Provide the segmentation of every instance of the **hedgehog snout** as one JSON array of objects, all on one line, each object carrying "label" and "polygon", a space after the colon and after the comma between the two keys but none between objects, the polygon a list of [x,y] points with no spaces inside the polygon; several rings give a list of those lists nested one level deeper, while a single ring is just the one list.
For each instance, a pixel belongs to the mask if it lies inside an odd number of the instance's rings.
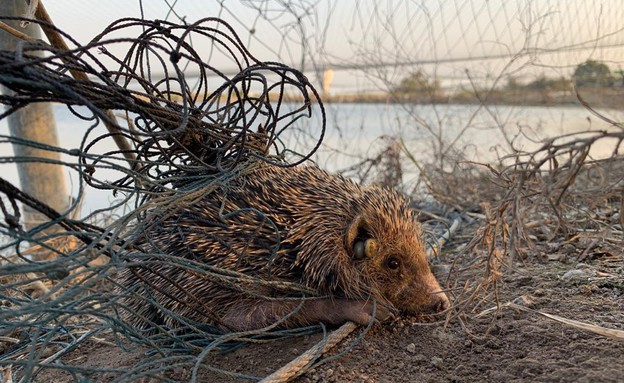
[{"label": "hedgehog snout", "polygon": [[434,296],[431,302],[425,310],[429,313],[439,313],[443,312],[447,310],[452,306],[448,298],[445,293],[439,292],[441,293],[431,293],[435,295]]}]

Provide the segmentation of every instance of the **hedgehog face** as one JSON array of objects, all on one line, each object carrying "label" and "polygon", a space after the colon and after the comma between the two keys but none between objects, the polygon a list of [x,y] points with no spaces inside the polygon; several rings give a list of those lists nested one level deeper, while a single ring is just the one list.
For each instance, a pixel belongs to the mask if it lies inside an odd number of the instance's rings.
[{"label": "hedgehog face", "polygon": [[393,217],[377,214],[367,216],[359,216],[355,218],[348,230],[346,237],[346,247],[350,253],[354,266],[360,269],[371,288],[371,293],[382,303],[388,303],[407,314],[434,313],[443,311],[450,307],[450,303],[431,271],[425,256],[419,225],[409,217]]}]

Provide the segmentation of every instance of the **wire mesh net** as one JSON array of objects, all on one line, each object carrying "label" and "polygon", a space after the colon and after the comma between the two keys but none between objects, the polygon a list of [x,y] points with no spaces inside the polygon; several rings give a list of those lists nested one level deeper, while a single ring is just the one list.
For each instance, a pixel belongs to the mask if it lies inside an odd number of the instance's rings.
[{"label": "wire mesh net", "polygon": [[[591,108],[612,105],[620,90],[616,87],[572,86],[571,70],[590,57],[620,67],[623,33],[605,14],[618,15],[623,9],[610,1],[596,7],[577,1],[562,8],[560,2],[446,2],[428,6],[411,2],[389,2],[383,7],[363,1],[349,15],[348,29],[331,21],[346,11],[330,2],[244,2],[245,13],[219,3],[216,13],[229,18],[231,25],[215,17],[188,23],[177,13],[183,5],[169,8],[176,22],[126,18],[117,20],[87,44],[80,44],[70,35],[46,23],[71,43],[69,49],[58,49],[35,39],[20,43],[15,51],[0,50],[0,82],[7,90],[0,100],[7,108],[0,116],[5,120],[34,104],[52,101],[66,106],[66,113],[82,123],[77,148],[44,145],[8,134],[0,137],[1,143],[63,154],[60,159],[3,155],[2,163],[45,162],[68,169],[79,193],[65,210],[52,209],[0,177],[1,234],[8,238],[1,247],[0,288],[0,364],[13,367],[23,381],[35,380],[46,371],[58,370],[77,381],[90,374],[114,381],[131,381],[143,378],[166,380],[167,370],[190,366],[194,379],[209,351],[317,332],[319,327],[226,334],[221,328],[175,318],[193,331],[167,328],[160,323],[146,331],[129,324],[126,297],[137,296],[158,305],[150,296],[120,287],[116,274],[136,262],[147,261],[191,270],[227,284],[238,278],[257,285],[266,282],[164,254],[147,253],[141,239],[144,230],[177,207],[191,207],[201,195],[223,192],[235,179],[263,163],[284,166],[299,165],[320,151],[340,158],[347,143],[357,142],[357,132],[343,130],[339,114],[332,115],[335,131],[326,133],[326,111],[313,84],[323,84],[329,69],[353,75],[357,83],[322,87],[327,100],[392,102],[401,111],[378,123],[392,125],[374,151],[364,144],[352,163],[339,167],[343,174],[430,197],[444,205],[440,211],[424,211],[426,217],[461,215],[465,221],[481,223],[460,254],[472,257],[468,268],[486,271],[486,276],[464,290],[451,278],[448,283],[455,291],[453,316],[496,300],[495,284],[506,264],[542,252],[545,243],[563,244],[585,238],[591,241],[581,256],[594,247],[617,253],[622,245],[623,166],[620,147],[624,136],[617,111]],[[574,103],[579,99],[595,114],[582,131],[545,139],[499,104],[538,105]],[[125,350],[149,350],[147,357],[129,368],[83,367],[67,358],[73,351],[108,343]],[[84,217],[79,213],[88,188],[114,195],[116,199]],[[350,42],[343,56],[328,54],[334,37],[344,32]],[[255,58],[248,49],[250,45],[300,69]],[[28,208],[44,215],[43,221],[26,228],[23,223]],[[301,294],[302,286],[277,286],[285,294]],[[489,139],[500,134],[502,144],[491,150]],[[418,173],[417,185],[405,182],[415,167]],[[329,134],[339,137],[320,149],[320,141]],[[253,379],[246,375],[204,366],[224,374]],[[345,88],[347,96],[332,89]]]},{"label": "wire mesh net", "polygon": [[[291,166],[305,161],[311,153],[286,153],[282,136],[298,120],[317,112],[324,122],[323,108],[316,91],[301,73],[283,64],[257,61],[245,48],[232,28],[220,19],[208,18],[189,25],[134,19],[120,19],[86,45],[75,44],[68,50],[57,49],[39,41],[20,42],[16,51],[0,51],[1,84],[10,91],[0,97],[0,102],[8,106],[0,118],[4,118],[33,103],[52,101],[66,105],[70,112],[90,126],[77,149],[45,146],[10,135],[2,138],[8,143],[63,153],[69,160],[48,162],[76,171],[81,192],[87,185],[123,196],[113,205],[82,219],[73,219],[80,205],[77,201],[64,211],[57,211],[1,179],[2,234],[12,239],[2,245],[2,364],[22,367],[21,380],[31,381],[43,367],[57,363],[64,354],[111,331],[121,347],[131,347],[132,341],[148,344],[156,350],[200,351],[254,339],[286,337],[313,331],[309,328],[288,331],[260,332],[223,336],[224,332],[212,326],[196,327],[192,338],[163,330],[146,335],[120,319],[118,299],[131,292],[120,290],[110,275],[132,263],[122,262],[123,254],[141,255],[136,243],[149,213],[167,211],[184,204],[185,198],[194,193],[209,194],[262,161],[278,166]],[[238,67],[238,74],[228,77],[202,59],[192,44],[208,44]],[[27,229],[21,224],[22,205],[45,215],[44,222]],[[140,366],[117,377],[120,381],[158,374],[147,366]],[[199,262],[193,270],[232,282],[238,276],[221,270],[203,269]],[[127,145],[120,149],[99,149],[101,143],[122,136]],[[119,58],[106,47],[122,44],[125,54]],[[3,160],[37,162],[43,158],[14,156]],[[56,364],[73,375],[82,370],[76,366]],[[325,123],[309,133],[321,140]],[[189,80],[182,72],[192,67],[198,77]],[[194,364],[197,358],[189,356],[175,365]],[[161,256],[160,263],[177,262],[174,257]],[[84,73],[89,79],[71,77],[70,72]],[[31,54],[34,50],[47,52],[43,57]],[[109,132],[93,129],[105,124]],[[131,207],[130,213],[124,214],[122,207]]]}]

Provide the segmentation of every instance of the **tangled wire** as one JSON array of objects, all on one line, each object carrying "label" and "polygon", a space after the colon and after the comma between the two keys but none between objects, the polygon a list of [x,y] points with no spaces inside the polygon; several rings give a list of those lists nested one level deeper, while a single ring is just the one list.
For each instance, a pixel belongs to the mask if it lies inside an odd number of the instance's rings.
[{"label": "tangled wire", "polygon": [[[307,333],[310,329],[281,332],[225,335],[207,326],[190,338],[170,333],[144,334],[124,324],[117,313],[114,281],[109,278],[119,265],[120,255],[133,249],[129,238],[139,234],[128,225],[138,220],[147,209],[179,199],[184,192],[202,187],[207,193],[221,185],[224,179],[235,177],[244,169],[264,160],[278,166],[292,166],[307,160],[319,146],[325,132],[325,113],[317,92],[302,73],[285,65],[257,60],[246,49],[234,30],[221,19],[207,18],[190,25],[127,18],[115,22],[84,46],[49,23],[41,22],[43,29],[70,41],[74,46],[66,50],[37,40],[21,41],[15,51],[0,50],[0,84],[12,92],[0,96],[0,102],[8,107],[0,116],[2,120],[33,103],[54,102],[66,105],[73,115],[87,124],[80,147],[75,149],[48,146],[9,135],[0,136],[1,142],[63,153],[71,161],[48,161],[79,173],[79,199],[85,184],[123,196],[123,200],[84,219],[76,219],[80,204],[78,199],[66,212],[58,212],[0,177],[1,234],[10,239],[0,247],[0,366],[17,369],[22,381],[30,381],[47,368],[62,370],[77,380],[83,373],[100,371],[63,363],[63,355],[92,343],[115,342],[122,348],[135,348],[137,343],[150,346],[162,358],[163,349],[194,352],[177,359],[171,366],[199,366],[208,351],[227,345],[231,347],[246,341],[256,341]],[[316,112],[323,123],[306,133],[317,142],[308,153],[298,154],[287,150],[283,134],[295,128],[301,118],[310,118]],[[129,381],[141,376],[157,377],[159,369],[148,360],[132,369],[108,369],[117,381]],[[20,204],[43,214],[48,221],[29,229],[22,228]],[[42,158],[1,157],[2,162],[43,161]],[[228,65],[237,69],[229,76],[217,68]],[[121,207],[133,205],[130,213],[124,214]],[[108,150],[113,139],[119,149]],[[118,178],[106,179],[112,169]],[[104,333],[109,334],[106,342],[97,336]],[[44,56],[32,54],[37,50],[47,52]],[[97,133],[102,124],[109,132]]]},{"label": "tangled wire", "polygon": [[[43,28],[67,39],[73,47],[63,48],[36,40],[20,42],[16,51],[0,50],[0,84],[13,93],[0,95],[0,102],[6,106],[0,121],[33,103],[54,102],[66,105],[71,114],[88,125],[76,150],[46,145],[11,135],[0,135],[0,144],[20,145],[63,154],[67,161],[12,156],[0,157],[1,163],[48,162],[77,173],[79,195],[67,211],[58,211],[27,194],[0,176],[0,234],[7,238],[0,246],[0,375],[6,367],[25,383],[56,370],[60,379],[79,381],[88,375],[119,382],[148,378],[162,379],[164,372],[178,367],[190,368],[195,379],[200,367],[239,377],[252,378],[204,364],[210,350],[234,348],[244,342],[256,342],[305,334],[318,328],[225,334],[211,326],[195,327],[192,335],[165,330],[147,334],[121,321],[118,287],[112,278],[129,252],[138,259],[141,251],[134,245],[150,212],[186,201],[185,197],[200,189],[208,194],[263,161],[286,167],[303,162],[315,152],[325,133],[325,113],[316,91],[301,73],[278,63],[263,62],[251,56],[228,23],[210,17],[190,25],[135,19],[119,19],[86,45],[81,45],[49,23],[39,22]],[[486,173],[479,167],[456,167],[456,174],[424,169],[430,194],[447,206],[456,206],[487,222],[465,249],[481,245],[487,255],[478,259],[489,269],[483,285],[495,280],[504,258],[512,259],[537,237],[546,243],[571,241],[591,230],[589,244],[578,260],[597,247],[621,249],[624,168],[620,149],[624,136],[621,124],[613,123],[611,130],[556,138],[532,152],[517,151]],[[100,345],[149,351],[149,355],[129,369],[78,365],[69,358],[70,353]],[[382,154],[370,162],[384,165],[378,181],[394,186],[401,178],[399,151],[408,149],[391,142]],[[112,205],[82,218],[77,218],[86,185],[122,196]],[[315,142],[307,153],[297,154],[288,149],[288,135],[300,127],[299,120],[320,115],[321,126],[306,128],[304,134]],[[599,139],[613,142],[614,152],[604,161],[588,161],[590,148]],[[455,295],[455,312],[475,301],[483,291],[479,286]],[[25,206],[46,216],[45,222],[26,229],[21,224]],[[235,67],[231,76],[218,68]],[[185,261],[162,258],[163,263]],[[47,52],[43,57],[32,54],[37,51]],[[582,179],[587,188],[577,186]],[[111,151],[111,140],[118,146]]]}]

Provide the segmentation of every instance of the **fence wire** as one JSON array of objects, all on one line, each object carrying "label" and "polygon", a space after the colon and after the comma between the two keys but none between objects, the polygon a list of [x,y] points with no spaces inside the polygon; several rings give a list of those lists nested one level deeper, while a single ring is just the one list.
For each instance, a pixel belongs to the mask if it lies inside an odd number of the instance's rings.
[{"label": "fence wire", "polygon": [[[170,6],[178,22],[119,19],[86,45],[79,44],[62,31],[50,26],[70,42],[70,50],[57,49],[37,40],[20,43],[18,51],[0,51],[0,84],[15,93],[0,98],[7,108],[0,116],[3,120],[29,104],[52,101],[61,104],[86,127],[78,149],[47,146],[8,135],[0,136],[0,143],[28,146],[63,154],[62,161],[5,156],[0,162],[48,161],[76,174],[78,197],[67,211],[55,211],[0,177],[0,233],[11,240],[0,247],[0,363],[26,382],[57,371],[64,380],[84,381],[85,377],[120,382],[142,379],[168,380],[167,373],[177,368],[188,369],[194,380],[200,368],[242,378],[252,377],[203,364],[210,351],[306,334],[319,327],[225,334],[217,328],[190,323],[191,333],[160,328],[147,332],[126,324],[123,298],[133,292],[121,290],[114,276],[130,262],[146,260],[189,269],[228,283],[238,275],[158,254],[145,254],[136,239],[157,211],[164,212],[172,205],[189,206],[200,193],[214,192],[264,161],[283,167],[301,163],[314,154],[325,134],[325,111],[316,90],[302,73],[287,66],[255,59],[244,46],[264,48],[301,69],[313,67],[318,78],[325,68],[355,74],[365,91],[383,91],[368,101],[394,102],[405,114],[390,117],[408,127],[397,137],[385,137],[377,153],[365,149],[358,164],[344,169],[344,174],[406,190],[407,166],[417,167],[428,195],[444,204],[444,209],[424,214],[443,216],[451,210],[480,225],[461,252],[468,260],[462,269],[486,270],[475,284],[462,288],[452,277],[454,313],[462,319],[485,302],[496,302],[495,283],[507,264],[539,258],[556,246],[576,244],[580,262],[592,252],[621,255],[624,168],[621,151],[624,131],[615,111],[592,111],[608,127],[565,134],[539,141],[518,121],[497,104],[529,105],[606,99],[608,107],[617,104],[620,86],[573,88],[570,70],[590,57],[619,66],[623,44],[621,28],[605,15],[622,12],[618,3],[606,1],[598,6],[576,1],[563,8],[558,2],[487,2],[472,0],[427,5],[410,2],[388,2],[385,7],[361,1],[350,15],[349,28],[334,22],[342,8],[330,2],[243,2],[251,13],[239,13],[219,3],[219,12],[234,24],[211,18],[188,24],[175,11],[184,5]],[[131,368],[86,367],[68,357],[73,352],[109,344],[127,351],[152,350]],[[479,138],[493,133],[504,136],[505,148],[472,143],[480,152],[497,152],[492,161],[481,165],[466,156],[464,136]],[[110,206],[78,219],[86,187],[105,190],[118,197]],[[48,220],[28,230],[21,225],[22,205],[43,213]],[[312,143],[304,154],[288,149],[287,136],[294,131]],[[343,58],[330,55],[331,38],[344,32],[349,43]],[[330,152],[336,154],[354,140],[353,131],[344,131]],[[471,111],[452,132],[457,102]],[[591,149],[606,142],[607,154],[593,157]],[[111,149],[110,141],[121,137],[128,147]],[[516,143],[519,136],[535,144],[525,150]],[[402,80],[411,78],[414,89],[401,89]],[[429,161],[416,158],[420,143]],[[316,116],[320,116],[321,126],[305,125]],[[286,285],[284,291],[299,293],[300,286]],[[88,80],[74,78],[70,72],[86,73]],[[44,58],[28,54],[45,50]],[[436,116],[428,119],[422,105]],[[325,96],[341,99],[329,89]]]},{"label": "fence wire", "polygon": [[[135,260],[143,254],[136,243],[148,214],[183,204],[187,195],[227,189],[226,183],[263,161],[278,166],[293,166],[306,160],[317,148],[303,154],[287,152],[281,137],[296,122],[317,113],[323,123],[311,133],[320,144],[325,128],[324,108],[315,89],[299,71],[278,63],[262,62],[248,52],[233,29],[221,19],[208,18],[189,25],[134,19],[119,19],[86,45],[79,45],[70,36],[47,24],[72,44],[69,50],[57,49],[38,40],[19,42],[17,51],[0,51],[0,84],[12,91],[0,96],[0,102],[8,108],[0,115],[1,120],[32,103],[53,102],[63,104],[87,126],[80,148],[72,149],[46,146],[10,135],[0,136],[3,142],[62,153],[68,160],[48,161],[77,173],[81,191],[87,186],[107,190],[119,197],[114,205],[84,219],[78,219],[80,206],[78,201],[65,211],[56,211],[0,177],[1,234],[11,239],[0,247],[2,262],[0,268],[0,365],[11,367],[20,381],[34,381],[43,370],[57,369],[77,381],[93,372],[107,373],[115,381],[132,381],[141,377],[162,377],[160,370],[199,365],[209,350],[235,347],[241,344],[294,336],[318,331],[318,327],[228,334],[212,326],[197,326],[191,335],[163,329],[144,333],[121,318],[123,291],[112,276],[129,265],[126,255],[132,253]],[[147,345],[154,355],[130,369],[99,369],[64,362],[64,356],[78,348],[113,342],[125,350]],[[240,71],[229,77],[196,52],[194,46],[209,44]],[[21,225],[22,207],[28,207],[46,216],[46,221],[29,229]],[[231,283],[241,276],[196,263],[191,268],[210,277],[226,279]],[[121,137],[129,144],[125,149],[100,150],[99,144]],[[38,162],[43,158],[2,157],[3,162]],[[164,256],[159,261],[186,268],[185,260]],[[192,67],[198,77],[189,79],[182,73]],[[302,286],[284,286],[285,291],[299,291]],[[102,124],[109,128],[108,133],[96,133]],[[75,78],[76,72],[88,75],[88,79]],[[44,57],[31,54],[36,51],[45,51]],[[187,356],[163,356],[185,352]]]}]

